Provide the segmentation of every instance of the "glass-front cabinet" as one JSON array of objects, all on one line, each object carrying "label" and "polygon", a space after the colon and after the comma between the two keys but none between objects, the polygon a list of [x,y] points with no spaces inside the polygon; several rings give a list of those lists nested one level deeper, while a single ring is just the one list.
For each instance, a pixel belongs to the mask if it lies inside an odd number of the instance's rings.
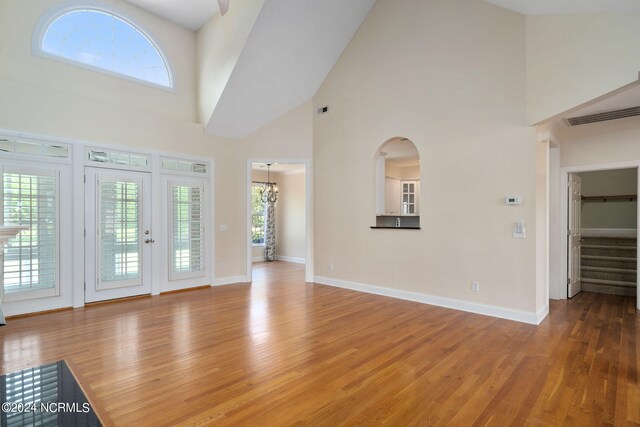
[{"label": "glass-front cabinet", "polygon": [[415,181],[401,181],[401,187],[402,191],[401,214],[404,215],[417,215],[419,212],[418,193],[419,195],[419,181]]}]

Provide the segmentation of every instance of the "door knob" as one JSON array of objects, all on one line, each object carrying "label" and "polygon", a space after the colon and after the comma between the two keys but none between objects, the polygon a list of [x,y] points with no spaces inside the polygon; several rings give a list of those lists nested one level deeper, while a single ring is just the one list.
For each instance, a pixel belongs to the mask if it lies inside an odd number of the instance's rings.
[{"label": "door knob", "polygon": [[144,242],[148,244],[150,243],[154,243],[156,241],[153,239],[146,239]]}]

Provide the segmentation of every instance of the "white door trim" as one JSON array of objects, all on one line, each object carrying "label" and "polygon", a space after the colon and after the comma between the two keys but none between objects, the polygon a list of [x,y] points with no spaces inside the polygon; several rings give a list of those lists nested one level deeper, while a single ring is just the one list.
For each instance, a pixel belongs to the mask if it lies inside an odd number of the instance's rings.
[{"label": "white door trim", "polygon": [[311,159],[305,159],[272,158],[268,159],[251,158],[247,159],[246,174],[246,233],[245,237],[246,247],[246,276],[248,281],[252,282],[252,245],[250,237],[252,220],[251,215],[251,200],[252,166],[253,163],[269,163],[302,164],[305,166],[305,263],[305,282],[313,282],[313,232],[312,179],[313,173]]},{"label": "white door trim", "polygon": [[[134,171],[85,166],[85,199],[86,203],[85,220],[86,237],[85,242],[85,303],[115,299],[152,293],[152,267],[154,263],[152,243],[145,243],[145,239],[154,241],[152,222],[152,214],[153,202],[151,176],[151,172]],[[140,187],[140,194],[141,214],[138,219],[139,229],[139,277],[131,280],[124,280],[120,283],[98,289],[100,273],[100,259],[99,240],[102,236],[95,238],[100,226],[96,220],[100,215],[100,192],[99,187],[100,179],[105,176],[114,179],[129,179],[138,183]]]},{"label": "white door trim", "polygon": [[[560,294],[560,299],[567,299],[566,289],[567,277],[567,268],[568,264],[567,259],[568,254],[567,247],[568,211],[568,194],[567,190],[569,181],[569,174],[573,173],[597,171],[604,170],[638,168],[637,177],[640,189],[640,161],[628,161],[624,162],[620,162],[561,167],[561,178],[560,182],[561,186],[561,233],[560,237],[561,245],[561,284],[565,284],[565,292]],[[636,299],[636,307],[640,311],[640,292]],[[640,208],[637,211],[637,220],[640,225]],[[638,259],[637,269],[640,268],[640,256]]]}]

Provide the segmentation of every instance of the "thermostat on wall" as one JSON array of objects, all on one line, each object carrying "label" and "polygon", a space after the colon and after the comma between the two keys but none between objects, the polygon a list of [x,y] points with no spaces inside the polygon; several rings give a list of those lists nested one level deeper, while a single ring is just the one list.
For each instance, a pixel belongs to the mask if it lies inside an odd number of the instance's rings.
[{"label": "thermostat on wall", "polygon": [[509,196],[505,197],[505,204],[508,205],[521,205],[522,203],[522,198],[519,196]]}]

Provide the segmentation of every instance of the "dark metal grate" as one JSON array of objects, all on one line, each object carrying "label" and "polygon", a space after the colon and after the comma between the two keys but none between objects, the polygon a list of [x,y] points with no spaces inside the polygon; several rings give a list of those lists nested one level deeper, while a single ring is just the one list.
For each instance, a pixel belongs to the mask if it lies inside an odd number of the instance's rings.
[{"label": "dark metal grate", "polygon": [[633,107],[603,112],[581,116],[576,117],[566,118],[567,123],[571,126],[579,125],[597,122],[613,120],[630,117],[640,116],[640,106],[636,107]]}]

